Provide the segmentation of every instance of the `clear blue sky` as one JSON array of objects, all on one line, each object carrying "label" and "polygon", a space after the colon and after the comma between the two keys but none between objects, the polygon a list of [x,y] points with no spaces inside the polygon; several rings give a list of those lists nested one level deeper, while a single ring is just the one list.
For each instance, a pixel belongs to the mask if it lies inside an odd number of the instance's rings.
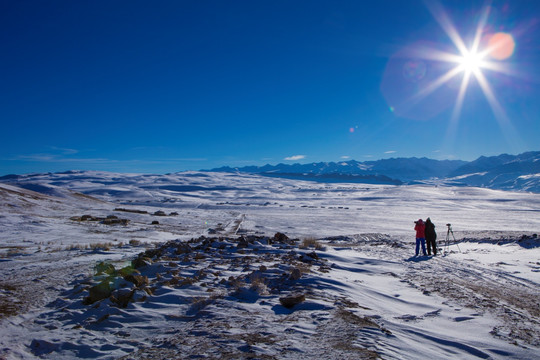
[{"label": "clear blue sky", "polygon": [[418,96],[449,68],[448,63],[427,59],[413,59],[410,50],[421,47],[459,53],[440,23],[445,13],[469,47],[483,12],[485,1],[442,1],[439,9],[433,1],[400,0],[352,1],[233,1],[135,1],[61,1],[1,0],[0,11],[0,174],[69,170],[73,169],[155,173],[284,162],[311,162],[353,159],[361,161],[393,157],[422,157],[473,160],[479,156],[540,150],[540,1],[493,1],[482,33],[511,33],[515,46],[510,57],[495,61],[509,69],[505,74],[487,69],[482,70],[498,106],[489,103],[478,80],[471,79],[458,115],[452,115],[464,73],[459,74],[426,96]]}]

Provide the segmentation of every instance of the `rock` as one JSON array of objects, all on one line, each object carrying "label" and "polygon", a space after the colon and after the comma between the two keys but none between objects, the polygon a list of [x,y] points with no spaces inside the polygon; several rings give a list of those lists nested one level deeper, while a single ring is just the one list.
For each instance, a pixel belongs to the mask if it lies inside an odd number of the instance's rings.
[{"label": "rock", "polygon": [[113,264],[103,262],[99,262],[94,268],[97,276],[98,275],[105,274],[112,275],[116,273],[116,270]]},{"label": "rock", "polygon": [[175,254],[177,255],[189,253],[193,250],[189,244],[181,242],[176,247]]},{"label": "rock", "polygon": [[112,292],[112,293],[110,297],[111,302],[112,302],[119,306],[124,308],[128,305],[130,300],[131,300],[134,293],[134,290],[124,289],[119,289]]},{"label": "rock", "polygon": [[135,284],[138,288],[144,286],[148,285],[148,278],[147,276],[137,275],[130,274],[130,275],[125,276],[124,279]]},{"label": "rock", "polygon": [[285,242],[289,239],[285,234],[278,232],[274,235],[274,240],[280,242]]},{"label": "rock", "polygon": [[152,264],[152,260],[150,258],[146,257],[137,257],[136,259],[132,261],[132,266],[137,269]]},{"label": "rock", "polygon": [[294,268],[291,273],[289,277],[291,280],[296,281],[300,279],[302,274],[299,268]]},{"label": "rock", "polygon": [[155,214],[152,215],[157,216],[167,216],[165,212],[160,210],[153,213]]},{"label": "rock", "polygon": [[299,260],[306,263],[310,263],[314,261],[319,259],[318,255],[314,252],[309,253],[303,254],[299,257]]},{"label": "rock", "polygon": [[264,265],[260,265],[259,270],[260,272],[264,272],[267,271],[267,267]]},{"label": "rock", "polygon": [[112,291],[108,280],[103,280],[103,281],[89,289],[89,296],[84,299],[84,304],[89,305],[101,300],[108,298],[111,295]]},{"label": "rock", "polygon": [[239,240],[239,244],[238,242],[237,248],[247,248],[249,246],[249,242],[243,237],[240,237]]},{"label": "rock", "polygon": [[106,225],[112,225],[117,224],[126,225],[128,224],[130,220],[126,219],[112,218],[110,218],[109,217],[103,220],[102,219],[102,223]]},{"label": "rock", "polygon": [[118,274],[123,277],[124,277],[131,274],[139,274],[141,273],[132,266],[130,265],[128,266],[127,266],[118,270]]},{"label": "rock", "polygon": [[155,220],[151,222],[151,225],[159,225],[159,221]]},{"label": "rock", "polygon": [[281,297],[279,300],[282,305],[287,308],[291,308],[300,303],[304,302],[305,300],[305,295],[303,294],[295,294],[297,295],[292,295],[284,297]]},{"label": "rock", "polygon": [[172,212],[168,215],[171,216],[177,216],[180,214],[177,212]]},{"label": "rock", "polygon": [[144,290],[135,290],[131,298],[133,302],[141,302],[146,300],[148,295]]}]

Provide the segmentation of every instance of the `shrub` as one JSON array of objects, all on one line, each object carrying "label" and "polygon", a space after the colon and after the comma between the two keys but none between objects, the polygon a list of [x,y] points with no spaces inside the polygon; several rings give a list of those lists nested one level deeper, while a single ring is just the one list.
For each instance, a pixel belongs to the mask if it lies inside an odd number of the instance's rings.
[{"label": "shrub", "polygon": [[317,250],[324,251],[326,250],[325,246],[318,242],[317,239],[316,239],[312,237],[309,237],[304,239],[299,247],[303,249],[311,248],[315,248]]}]

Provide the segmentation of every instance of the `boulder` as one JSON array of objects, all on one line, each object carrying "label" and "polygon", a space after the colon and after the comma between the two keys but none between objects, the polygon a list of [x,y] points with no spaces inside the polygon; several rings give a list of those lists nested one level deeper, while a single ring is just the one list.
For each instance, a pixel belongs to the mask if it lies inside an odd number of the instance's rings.
[{"label": "boulder", "polygon": [[278,242],[283,243],[285,242],[289,239],[285,234],[278,232],[274,235],[274,240]]},{"label": "boulder", "polygon": [[152,264],[152,260],[150,258],[146,257],[137,257],[136,259],[132,260],[132,266],[137,269]]},{"label": "boulder", "polygon": [[291,308],[300,303],[304,302],[305,300],[305,295],[303,294],[296,294],[294,295],[287,296],[285,297],[281,297],[279,300],[282,305],[287,308]]},{"label": "boulder", "polygon": [[111,301],[120,307],[126,308],[131,299],[134,293],[134,290],[126,289],[119,289],[112,292],[110,298]]},{"label": "boulder", "polygon": [[84,304],[88,305],[107,298],[111,295],[112,291],[108,280],[103,280],[98,284],[94,286],[89,289],[89,296],[84,299]]},{"label": "boulder", "polygon": [[291,273],[289,277],[291,280],[296,281],[300,279],[302,274],[300,270],[301,269],[295,268],[291,271]]},{"label": "boulder", "polygon": [[127,266],[118,270],[118,274],[123,277],[124,277],[131,274],[139,274],[141,273],[137,270],[131,265],[130,265],[128,266]]},{"label": "boulder", "polygon": [[130,274],[126,276],[125,275],[124,279],[135,284],[137,288],[148,285],[148,277],[146,276]]},{"label": "boulder", "polygon": [[94,270],[95,268],[96,275],[106,274],[109,275],[114,275],[116,272],[114,265],[104,262],[98,262],[100,263],[96,264]]}]

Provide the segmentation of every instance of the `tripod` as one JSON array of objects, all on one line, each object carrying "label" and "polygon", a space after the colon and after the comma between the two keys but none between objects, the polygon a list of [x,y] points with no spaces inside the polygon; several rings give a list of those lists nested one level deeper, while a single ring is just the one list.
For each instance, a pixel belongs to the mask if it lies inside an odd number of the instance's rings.
[{"label": "tripod", "polygon": [[452,229],[451,224],[446,224],[447,228],[447,233],[444,248],[444,256],[449,251],[449,247],[450,235],[451,235],[454,241],[454,242],[458,248],[458,249],[461,254],[461,251],[458,244],[457,243]]}]

